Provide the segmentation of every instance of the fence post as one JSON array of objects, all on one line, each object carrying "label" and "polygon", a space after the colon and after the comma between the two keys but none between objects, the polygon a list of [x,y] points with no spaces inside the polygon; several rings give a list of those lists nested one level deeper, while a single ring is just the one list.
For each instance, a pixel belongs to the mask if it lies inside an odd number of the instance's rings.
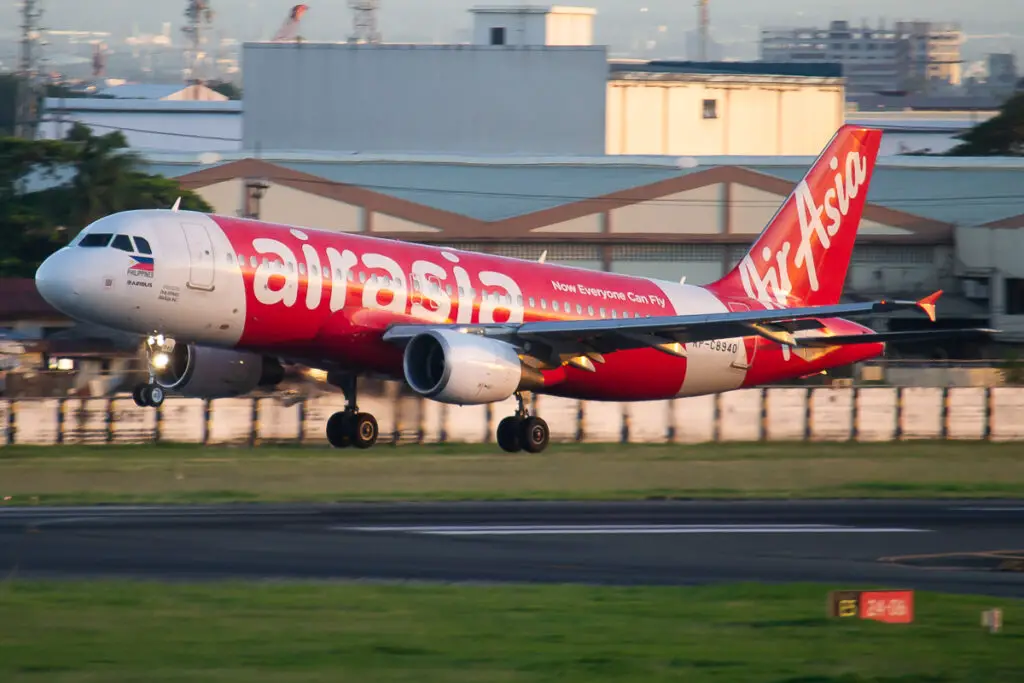
[{"label": "fence post", "polygon": [[814,431],[814,418],[813,403],[814,387],[807,386],[805,397],[805,413],[804,436],[804,441],[811,441]]}]

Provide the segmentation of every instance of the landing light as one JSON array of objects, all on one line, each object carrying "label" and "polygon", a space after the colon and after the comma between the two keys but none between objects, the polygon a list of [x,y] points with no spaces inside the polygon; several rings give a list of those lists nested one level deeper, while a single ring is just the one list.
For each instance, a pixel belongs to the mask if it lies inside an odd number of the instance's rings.
[{"label": "landing light", "polygon": [[169,354],[161,352],[154,355],[152,361],[152,366],[157,369],[163,369],[167,367],[170,361]]}]

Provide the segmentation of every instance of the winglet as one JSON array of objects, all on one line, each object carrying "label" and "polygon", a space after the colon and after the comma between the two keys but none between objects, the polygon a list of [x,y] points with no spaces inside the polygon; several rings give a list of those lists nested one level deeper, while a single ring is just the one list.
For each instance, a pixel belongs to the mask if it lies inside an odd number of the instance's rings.
[{"label": "winglet", "polygon": [[936,302],[943,293],[943,290],[939,290],[917,302],[918,307],[924,311],[932,322],[936,322]]},{"label": "winglet", "polygon": [[179,196],[176,200],[171,208],[172,212],[178,212],[180,205],[181,201],[181,197]]}]

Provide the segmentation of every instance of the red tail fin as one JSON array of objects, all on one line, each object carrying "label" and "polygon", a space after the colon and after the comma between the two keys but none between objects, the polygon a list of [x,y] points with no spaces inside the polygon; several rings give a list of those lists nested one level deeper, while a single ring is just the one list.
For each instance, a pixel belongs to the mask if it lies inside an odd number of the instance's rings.
[{"label": "red tail fin", "polygon": [[802,305],[823,305],[839,303],[882,135],[882,131],[844,124],[836,134],[760,235],[750,250],[733,270],[709,288],[723,293],[753,298],[775,307]]}]

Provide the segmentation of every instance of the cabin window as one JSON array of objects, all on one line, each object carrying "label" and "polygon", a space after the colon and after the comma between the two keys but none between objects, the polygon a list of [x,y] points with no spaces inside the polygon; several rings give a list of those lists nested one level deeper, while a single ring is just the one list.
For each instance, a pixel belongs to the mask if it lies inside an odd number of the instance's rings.
[{"label": "cabin window", "polygon": [[446,286],[446,292],[449,296],[452,294],[453,290],[452,291],[452,287],[450,284]]},{"label": "cabin window", "polygon": [[128,236],[119,234],[115,236],[111,245],[113,247],[120,250],[131,253],[133,250],[132,242]]},{"label": "cabin window", "polygon": [[547,304],[546,299],[542,298],[540,301],[542,310],[546,310],[547,308]]},{"label": "cabin window", "polygon": [[261,264],[264,268],[269,267],[269,259],[266,257],[264,257]]},{"label": "cabin window", "polygon": [[359,279],[360,283],[365,283],[366,281],[366,273],[361,271],[359,274]]},{"label": "cabin window", "polygon": [[535,308],[535,302],[534,298],[530,297],[529,300],[529,307],[532,308],[530,309]]},{"label": "cabin window", "polygon": [[234,256],[232,253],[228,253],[227,255],[226,253],[227,261],[230,265],[234,263]]},{"label": "cabin window", "polygon": [[613,309],[612,311],[611,309],[611,318],[616,319],[617,319],[617,311]]},{"label": "cabin window", "polygon": [[144,254],[150,255],[152,252],[150,245],[146,239],[141,237],[134,237],[134,241],[138,252]]},{"label": "cabin window", "polygon": [[318,269],[316,265],[312,265],[311,264],[310,269],[311,274],[315,276],[318,275]]},{"label": "cabin window", "polygon": [[552,310],[555,311],[559,311],[559,302],[553,300],[552,305]]},{"label": "cabin window", "polygon": [[245,258],[243,254],[239,253],[237,256],[237,261],[240,266],[244,266],[245,262]]},{"label": "cabin window", "polygon": [[258,264],[258,262],[257,257],[254,255],[250,257],[250,264],[252,268],[256,268]]},{"label": "cabin window", "polygon": [[589,316],[593,316],[594,314],[594,310],[593,306],[588,306],[588,314]]},{"label": "cabin window", "polygon": [[330,280],[332,276],[332,272],[331,272],[330,268],[324,268],[322,272],[322,275],[325,280]]},{"label": "cabin window", "polygon": [[582,315],[582,306],[581,304],[577,304],[576,307],[576,311],[577,315]]},{"label": "cabin window", "polygon": [[458,294],[460,298],[464,296],[464,288],[460,286],[459,288],[458,286]]},{"label": "cabin window", "polygon": [[607,314],[606,313],[606,309],[602,307],[599,312],[601,319],[606,318]]}]

